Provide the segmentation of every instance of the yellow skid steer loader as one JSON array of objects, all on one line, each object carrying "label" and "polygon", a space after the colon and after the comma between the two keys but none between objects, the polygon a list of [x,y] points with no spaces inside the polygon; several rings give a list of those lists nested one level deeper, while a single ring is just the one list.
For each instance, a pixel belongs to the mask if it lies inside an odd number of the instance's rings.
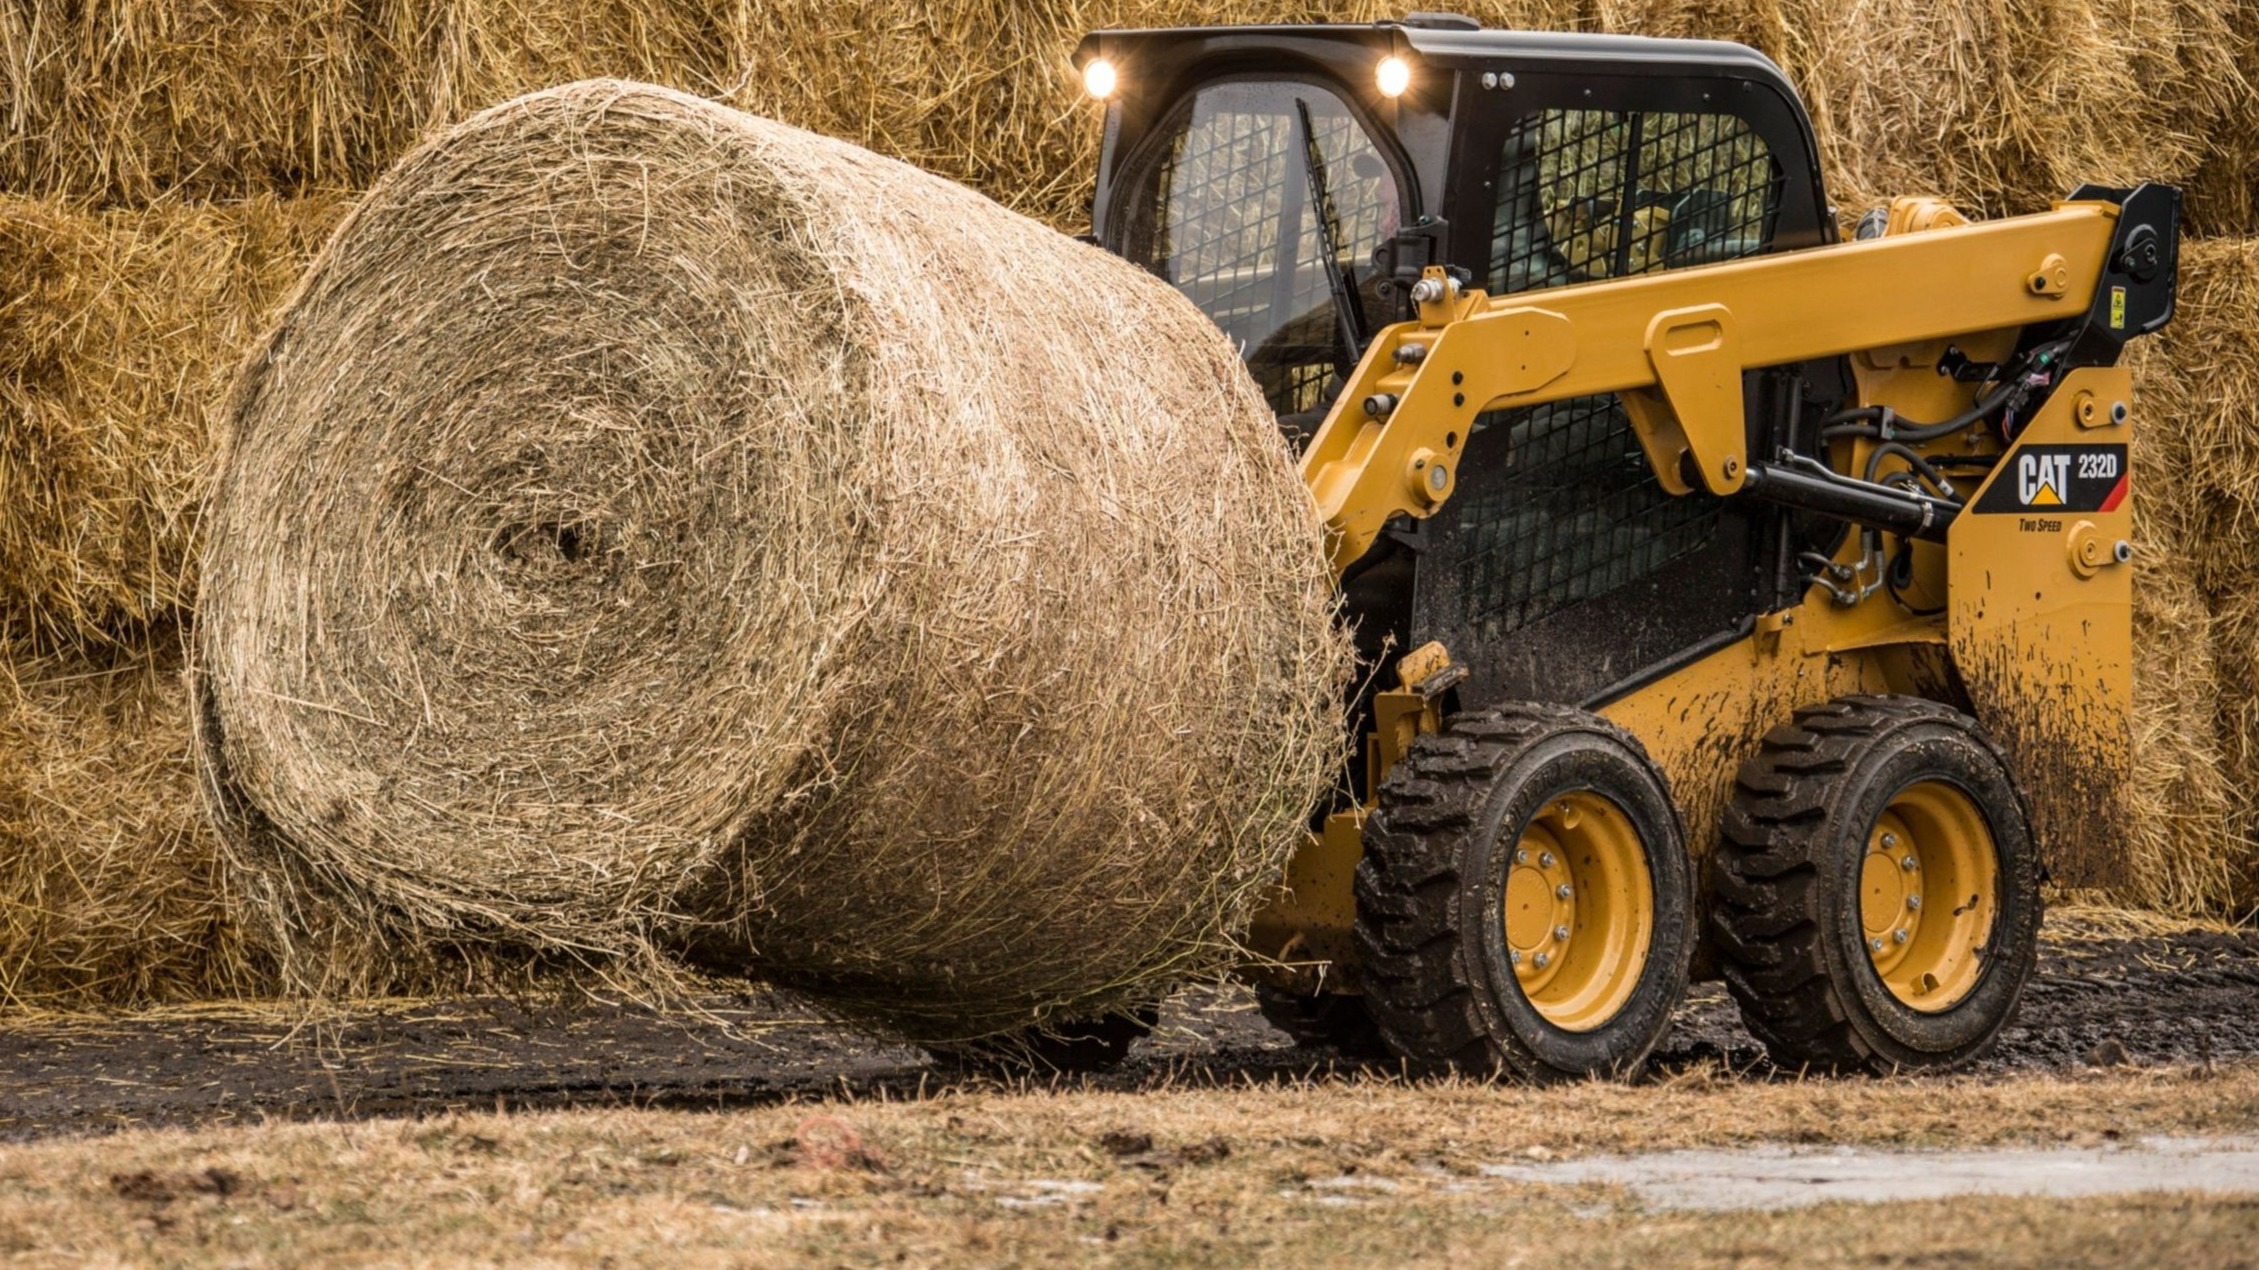
[{"label": "yellow skid steer loader", "polygon": [[1265,1012],[1308,1042],[1381,1050],[1416,1067],[1542,1078],[1633,1072],[1661,1037],[1693,974],[1724,977],[1754,1033],[1783,1066],[1914,1068],[1969,1060],[2010,1018],[2033,962],[2043,882],[2105,882],[2119,865],[2118,791],[2130,758],[2131,452],[2140,421],[2120,352],[2174,312],[2179,192],[2083,187],[2041,213],[1977,224],[1934,199],[1899,198],[1841,242],[1804,107],[1774,64],[1734,44],[1488,30],[1451,15],[1370,25],[1107,31],[1086,38],[1075,61],[1106,114],[1093,222],[1096,241],[1174,283],[1236,341],[1300,456],[1365,666],[1342,783],[1250,934]]}]

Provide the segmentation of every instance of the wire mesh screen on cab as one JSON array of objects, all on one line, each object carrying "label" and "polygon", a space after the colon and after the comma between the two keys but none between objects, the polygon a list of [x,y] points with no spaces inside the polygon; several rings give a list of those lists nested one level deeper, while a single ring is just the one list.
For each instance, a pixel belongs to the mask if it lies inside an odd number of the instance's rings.
[{"label": "wire mesh screen on cab", "polygon": [[1127,188],[1118,240],[1123,254],[1177,286],[1236,342],[1274,410],[1285,418],[1320,410],[1330,384],[1354,368],[1353,341],[1362,339],[1381,310],[1369,261],[1372,248],[1397,231],[1400,203],[1394,176],[1358,119],[1338,97],[1321,87],[1296,81],[1248,80],[1207,85],[1178,106]]},{"label": "wire mesh screen on cab", "polygon": [[[1493,294],[1560,286],[1760,254],[1771,242],[1783,185],[1778,165],[1744,120],[1731,115],[1550,109],[1526,115],[1507,130],[1500,157],[1488,284]],[[1715,534],[1722,506],[1708,495],[1671,496],[1655,479],[1619,400],[1611,394],[1483,415],[1471,434],[1459,491],[1443,512],[1455,543],[1455,602],[1461,620],[1483,639],[1497,638],[1586,599],[1615,591],[1701,549]]]}]

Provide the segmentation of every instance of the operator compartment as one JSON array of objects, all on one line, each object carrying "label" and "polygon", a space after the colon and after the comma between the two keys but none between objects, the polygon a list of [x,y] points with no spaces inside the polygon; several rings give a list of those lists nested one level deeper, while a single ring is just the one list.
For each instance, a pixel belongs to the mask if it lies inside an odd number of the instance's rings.
[{"label": "operator compartment", "polygon": [[[1297,450],[1309,442],[1380,329],[1413,316],[1408,293],[1424,265],[1449,264],[1494,296],[1728,261],[1833,240],[1804,113],[1776,68],[1752,51],[1727,44],[1480,30],[1466,20],[1429,15],[1390,25],[1098,33],[1085,40],[1077,61],[1105,65],[1111,90],[1093,226],[1102,244],[1178,286],[1234,340]],[[1344,579],[1345,601],[1369,656],[1439,638],[1472,676],[1461,697],[1584,701],[1706,639],[1725,635],[1785,599],[1772,564],[1783,543],[1784,512],[1668,492],[1652,473],[1619,397],[1603,394],[1483,414],[1470,428],[1452,499],[1434,519],[1399,526]],[[1835,362],[1812,369],[1819,393],[1843,396],[1846,373]],[[1764,442],[1775,420],[1752,405],[1751,442]]]},{"label": "operator compartment", "polygon": [[2121,348],[2172,318],[2179,197],[2169,186],[2081,187],[2048,210],[1976,223],[1935,199],[1896,198],[1841,242],[1805,109],[1776,65],[1737,44],[1486,30],[1463,17],[1416,15],[1372,25],[1098,32],[1082,42],[1076,64],[1107,111],[1092,223],[1098,242],[1175,286],[1232,339],[1301,463],[1364,669],[1350,703],[1344,779],[1246,937],[1266,1014],[1295,1035],[1347,1046],[1369,1025],[1388,1054],[1457,1069],[1581,1076],[1636,1067],[1690,973],[1723,975],[1781,1063],[1943,1066],[1982,1052],[2007,1019],[2033,957],[2041,871],[2071,886],[2108,880],[2125,850],[2115,819],[2129,753],[2133,403]]}]

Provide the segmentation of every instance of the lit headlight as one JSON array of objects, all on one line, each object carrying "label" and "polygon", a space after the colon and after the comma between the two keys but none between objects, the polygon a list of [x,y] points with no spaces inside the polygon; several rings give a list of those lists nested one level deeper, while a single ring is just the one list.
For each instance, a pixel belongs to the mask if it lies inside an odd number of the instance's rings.
[{"label": "lit headlight", "polygon": [[1411,79],[1411,68],[1401,57],[1389,56],[1378,63],[1376,71],[1377,86],[1382,94],[1392,98],[1400,96],[1408,89]]},{"label": "lit headlight", "polygon": [[1085,89],[1094,99],[1106,99],[1114,93],[1118,82],[1117,71],[1110,61],[1103,58],[1094,58],[1082,67],[1082,78]]}]

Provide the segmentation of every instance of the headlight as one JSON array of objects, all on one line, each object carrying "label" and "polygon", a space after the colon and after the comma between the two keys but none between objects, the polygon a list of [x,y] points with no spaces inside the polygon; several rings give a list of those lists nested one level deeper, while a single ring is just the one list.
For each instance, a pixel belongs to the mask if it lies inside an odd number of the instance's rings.
[{"label": "headlight", "polygon": [[1383,95],[1392,98],[1400,96],[1408,89],[1411,79],[1411,68],[1401,57],[1389,56],[1378,63],[1376,74],[1378,88]]},{"label": "headlight", "polygon": [[1102,99],[1110,97],[1115,91],[1118,81],[1116,68],[1105,58],[1094,58],[1082,67],[1082,78],[1085,89],[1093,98]]}]

